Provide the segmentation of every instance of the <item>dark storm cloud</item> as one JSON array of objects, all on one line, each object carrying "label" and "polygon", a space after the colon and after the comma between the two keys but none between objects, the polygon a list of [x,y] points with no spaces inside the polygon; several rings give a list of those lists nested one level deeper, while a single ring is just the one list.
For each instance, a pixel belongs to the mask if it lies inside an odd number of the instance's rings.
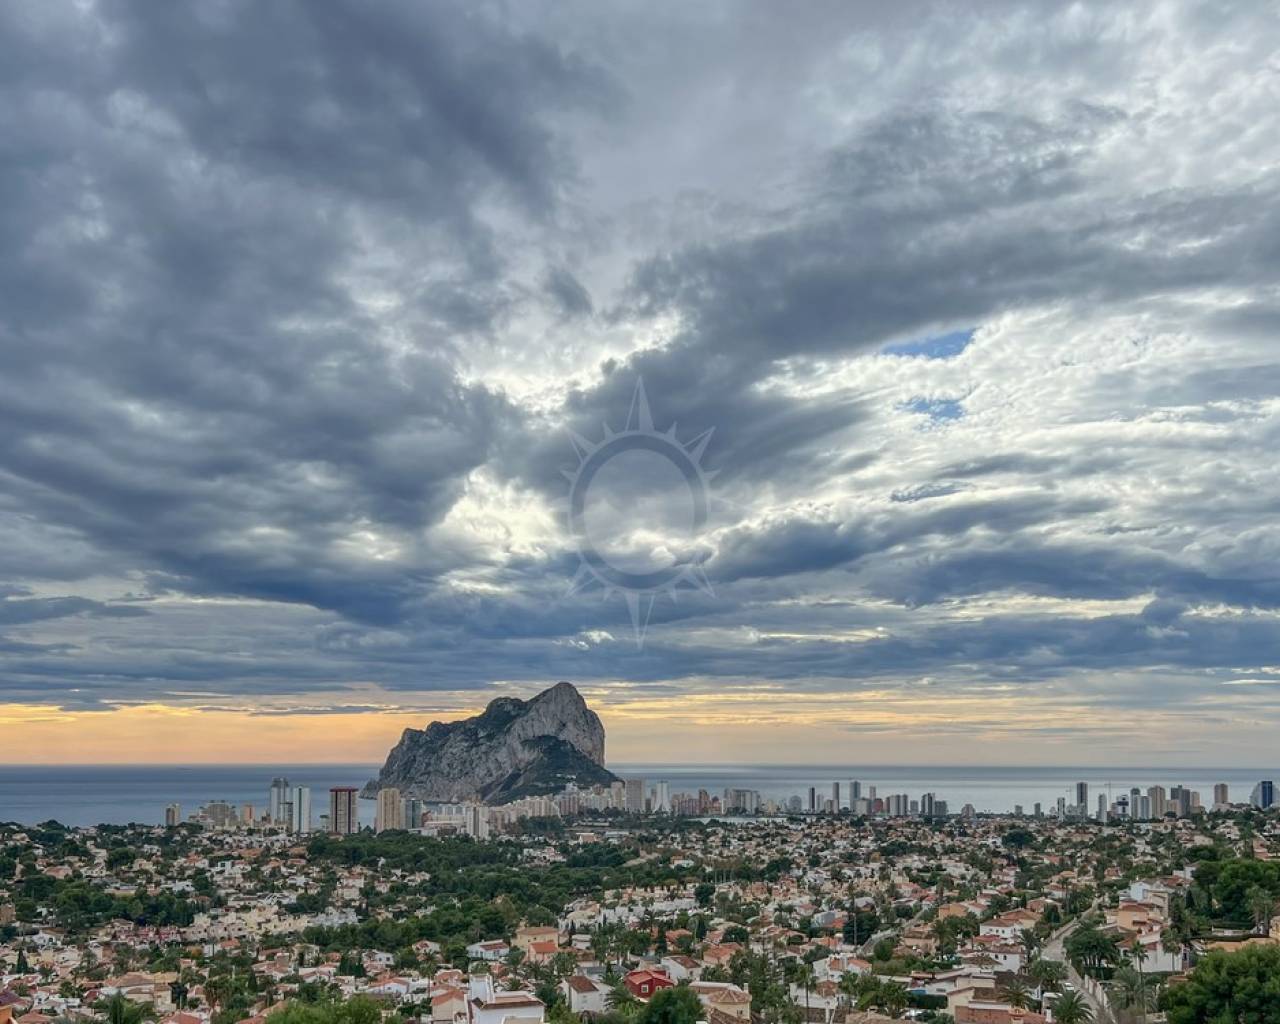
[{"label": "dark storm cloud", "polygon": [[[850,521],[831,518],[815,519],[796,516],[762,526],[730,529],[710,566],[718,579],[779,576],[840,568],[871,554],[901,548],[901,557],[909,559],[918,554],[934,556],[922,543],[937,537],[957,539],[969,531],[981,529],[1012,537],[1029,526],[1094,514],[1105,508],[1101,502],[1063,502],[1050,495],[1032,495],[998,501],[964,499],[936,507],[927,502],[867,521]],[[943,596],[941,587],[934,591],[926,581],[921,589],[931,596]],[[901,573],[902,579],[920,580],[920,571]]]},{"label": "dark storm cloud", "polygon": [[852,471],[875,459],[874,453],[855,452],[843,467],[832,465],[831,455],[836,436],[857,424],[864,414],[861,401],[843,394],[804,401],[755,388],[762,368],[742,363],[731,355],[680,350],[644,352],[622,364],[608,363],[599,386],[570,392],[562,408],[563,421],[510,438],[501,460],[505,469],[558,499],[565,492],[561,469],[574,463],[566,427],[593,441],[601,439],[604,424],[616,430],[625,426],[638,381],[644,383],[656,428],[663,431],[675,424],[679,439],[689,443],[709,429],[715,432],[706,452],[705,466],[716,473],[716,502],[749,501],[754,489],[765,479],[785,487],[803,487],[817,472]]},{"label": "dark storm cloud", "polygon": [[57,598],[0,599],[0,625],[10,625],[83,614],[107,618],[131,618],[148,615],[147,609],[126,605],[112,605],[77,597]]},{"label": "dark storm cloud", "polygon": [[[0,354],[0,473],[9,507],[90,544],[118,566],[159,573],[168,587],[195,594],[235,594],[311,604],[363,619],[393,621],[407,596],[455,560],[448,552],[414,550],[414,536],[453,506],[465,474],[483,462],[509,407],[484,389],[459,382],[450,351],[466,333],[486,330],[508,304],[503,257],[475,206],[493,200],[536,221],[551,216],[573,172],[571,158],[542,114],[558,107],[599,109],[610,89],[603,75],[544,41],[509,31],[487,8],[226,3],[191,9],[107,2],[86,16],[46,5],[11,5],[2,12],[5,213],[0,215],[0,275],[5,297]],[[382,341],[360,291],[382,285],[404,287],[407,347]],[[334,548],[365,529],[385,533],[407,553],[382,567]],[[392,280],[353,284],[364,258],[385,262]]]},{"label": "dark storm cloud", "polygon": [[559,308],[564,316],[569,317],[586,315],[592,313],[594,307],[590,294],[574,274],[565,267],[553,267],[547,274],[545,285],[547,291]]}]

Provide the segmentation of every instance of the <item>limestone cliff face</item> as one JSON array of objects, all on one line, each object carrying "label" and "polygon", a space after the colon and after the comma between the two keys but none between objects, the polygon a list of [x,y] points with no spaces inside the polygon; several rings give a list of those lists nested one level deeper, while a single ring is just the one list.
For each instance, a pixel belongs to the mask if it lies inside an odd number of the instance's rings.
[{"label": "limestone cliff face", "polygon": [[559,792],[569,781],[584,786],[612,783],[617,778],[603,767],[605,735],[601,721],[571,684],[562,681],[528,701],[511,698],[495,698],[480,716],[451,723],[433,722],[424,730],[406,729],[397,745],[392,749],[377,779],[365,786],[365,796],[373,796],[380,787],[396,787],[405,795],[440,801],[484,800],[494,804],[527,796]]}]

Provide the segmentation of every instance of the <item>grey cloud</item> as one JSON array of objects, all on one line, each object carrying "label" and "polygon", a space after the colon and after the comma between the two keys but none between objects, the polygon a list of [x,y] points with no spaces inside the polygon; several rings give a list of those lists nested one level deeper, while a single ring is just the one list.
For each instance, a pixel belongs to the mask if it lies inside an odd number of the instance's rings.
[{"label": "grey cloud", "polygon": [[637,271],[632,290],[641,310],[681,310],[691,323],[687,343],[705,358],[768,359],[855,350],[894,338],[960,329],[1017,305],[1059,301],[1125,302],[1172,288],[1269,280],[1277,266],[1271,245],[1277,181],[1250,183],[1232,191],[1165,193],[1133,198],[1118,208],[1097,211],[1084,187],[1086,156],[1097,143],[1095,118],[1069,111],[1062,125],[1030,124],[1024,119],[996,113],[890,118],[858,139],[817,178],[813,198],[723,242],[689,247],[646,262]]},{"label": "grey cloud", "polygon": [[[1051,495],[1028,495],[1001,501],[966,498],[941,506],[926,502],[880,514],[868,522],[795,516],[776,522],[735,528],[727,534],[710,565],[717,577],[731,580],[749,576],[776,576],[827,570],[847,566],[870,554],[921,542],[935,536],[956,537],[979,527],[1012,536],[1028,526],[1093,514],[1104,508],[1103,502],[1065,502]],[[909,546],[894,558],[907,562],[917,553],[930,556],[923,569],[927,576],[937,555],[931,551],[915,551]],[[892,574],[894,579],[919,581],[921,575],[914,568]],[[942,594],[945,589],[922,582],[919,590],[931,594]]]},{"label": "grey cloud", "polygon": [[[483,387],[459,382],[453,351],[459,337],[489,328],[512,300],[504,261],[477,206],[500,203],[535,222],[548,218],[572,184],[573,164],[553,122],[561,110],[599,111],[611,100],[606,75],[544,40],[511,31],[491,9],[390,4],[376,10],[349,3],[145,11],[136,4],[107,2],[78,18],[34,6],[9,8],[4,81],[6,209],[0,279],[7,300],[0,359],[0,467],[11,507],[92,546],[113,564],[163,574],[169,586],[196,594],[237,594],[308,603],[370,620],[392,621],[409,594],[453,563],[455,555],[424,550],[415,536],[454,505],[466,474],[483,463],[510,406]],[[378,338],[383,329],[363,307],[362,290],[382,286],[401,290],[409,351]],[[336,549],[371,531],[402,553],[382,564]],[[389,279],[361,282],[366,258],[387,264]]]},{"label": "grey cloud", "polygon": [[[768,679],[832,690],[926,674],[959,689],[980,679],[1080,687],[1087,672],[1215,671],[1277,663],[1279,593],[1270,528],[1275,501],[1256,454],[1275,449],[1266,409],[1280,385],[1266,342],[1274,332],[1280,204],[1272,141],[1231,123],[1174,146],[1166,169],[1124,165],[1114,153],[1161,131],[1171,102],[1210,85],[1180,82],[1152,97],[1133,79],[1134,47],[1148,45],[1145,75],[1172,49],[1274,29],[1243,7],[1206,16],[1182,7],[1129,33],[1040,33],[1054,8],[1001,4],[999,34],[985,31],[987,6],[861,10],[826,4],[781,16],[768,4],[656,13],[649,7],[231,2],[194,8],[106,0],[94,5],[9,4],[0,15],[0,367],[0,697],[87,707],[213,691],[246,706],[271,695],[340,694],[363,682],[401,693],[553,679],[623,679],[666,694]],[[634,651],[626,608],[595,593],[562,597],[576,563],[564,536],[537,532],[562,503],[569,427],[590,438],[621,423],[642,377],[658,424],[689,439],[712,427],[714,592],[658,602],[645,650]],[[1043,423],[1017,404],[1055,361],[1076,366],[1086,397],[1064,422]],[[1156,595],[1140,614],[982,612],[982,601],[1012,595],[1102,602]],[[853,361],[881,346],[978,328],[974,341],[945,360],[899,360],[888,370]],[[1168,360],[1107,363],[1079,339],[1100,324],[1133,351],[1168,344]],[[1028,318],[1056,310],[1061,348],[1046,355]],[[1172,335],[1212,339],[1221,359],[1177,348]],[[619,642],[572,643],[583,631],[609,631]],[[1096,27],[1110,10],[1086,5],[1078,16]],[[495,512],[462,499],[500,491]],[[1222,111],[1265,89],[1223,94]],[[1244,72],[1212,88],[1250,90]],[[960,428],[982,448],[947,441]]]},{"label": "grey cloud", "polygon": [[548,293],[558,306],[562,314],[567,317],[575,317],[593,313],[594,305],[590,294],[578,278],[566,267],[554,267],[549,270],[546,279],[545,286]]},{"label": "grey cloud", "polygon": [[57,598],[0,599],[0,625],[11,625],[84,614],[106,618],[134,618],[149,614],[145,608],[135,606],[106,604],[80,597],[63,597]]}]

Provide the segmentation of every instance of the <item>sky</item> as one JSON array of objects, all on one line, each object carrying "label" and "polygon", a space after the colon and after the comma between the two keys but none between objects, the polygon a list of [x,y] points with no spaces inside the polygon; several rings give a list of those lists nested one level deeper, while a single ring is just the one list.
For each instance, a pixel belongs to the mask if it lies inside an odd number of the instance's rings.
[{"label": "sky", "polygon": [[[502,3],[15,0],[0,9],[0,762],[378,762],[403,730],[569,679],[603,717],[613,761],[1270,766],[1280,719],[1280,345],[1280,21],[1275,3]],[[618,432],[642,431],[640,384],[657,446],[691,455],[692,475],[661,451],[626,451],[596,473],[576,527],[568,504],[585,456]],[[675,592],[642,593],[639,639],[627,591],[580,572],[586,549],[626,572],[680,570]]]}]

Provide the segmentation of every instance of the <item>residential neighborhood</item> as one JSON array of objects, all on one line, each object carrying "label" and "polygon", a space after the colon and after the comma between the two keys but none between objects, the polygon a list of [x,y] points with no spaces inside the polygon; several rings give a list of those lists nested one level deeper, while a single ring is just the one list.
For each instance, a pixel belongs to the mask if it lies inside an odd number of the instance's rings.
[{"label": "residential neighborhood", "polygon": [[285,1006],[360,1003],[381,1018],[437,1024],[534,1024],[622,1019],[639,1013],[665,990],[688,990],[706,1024],[853,1024],[885,1017],[974,1024],[1071,1024],[1072,1020],[1125,1021],[1152,1010],[1213,952],[1280,946],[1280,828],[1273,816],[1241,812],[1152,822],[1105,823],[1006,816],[936,819],[814,815],[718,821],[668,817],[523,819],[489,840],[394,831],[300,837],[281,831],[129,826],[0,826],[0,1024],[56,1024],[119,1020],[124,1005],[161,1024],[255,1024]]}]

